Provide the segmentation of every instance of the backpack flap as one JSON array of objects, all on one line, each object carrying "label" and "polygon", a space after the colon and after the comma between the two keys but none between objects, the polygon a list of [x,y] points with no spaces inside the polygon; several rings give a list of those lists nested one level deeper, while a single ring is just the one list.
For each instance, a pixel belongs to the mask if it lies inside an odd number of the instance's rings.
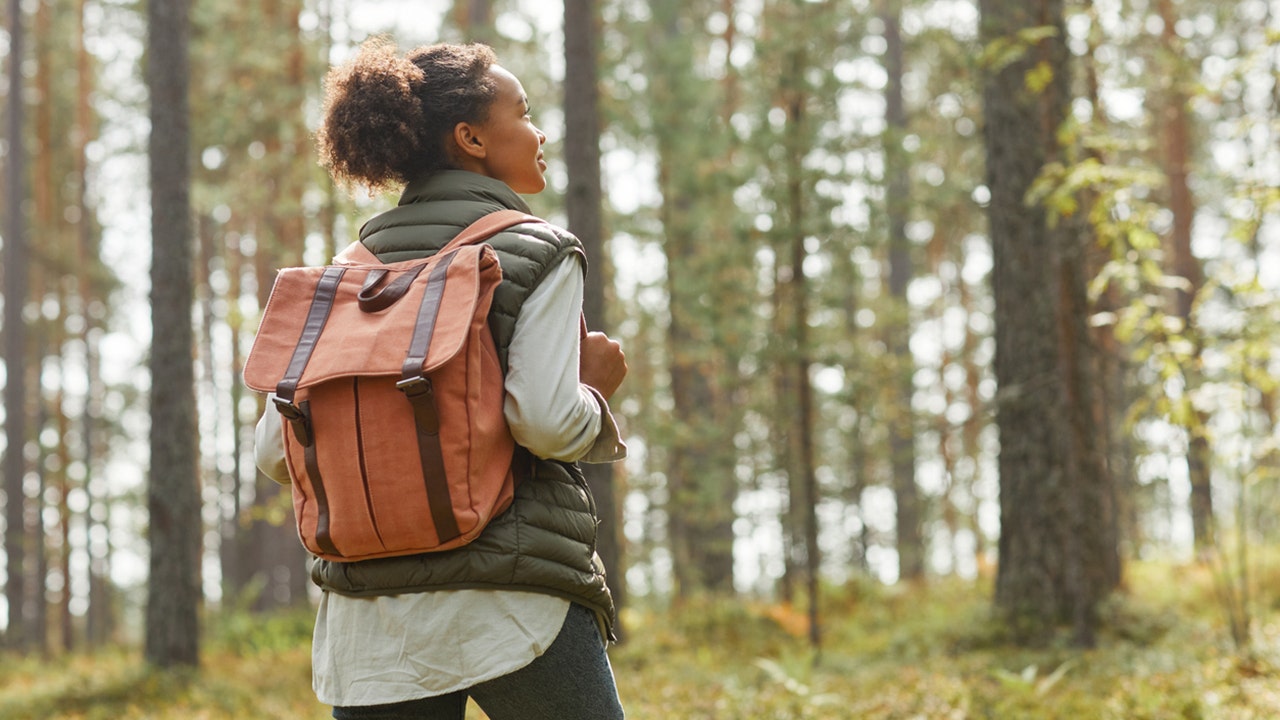
[{"label": "backpack flap", "polygon": [[[314,345],[296,384],[299,389],[344,376],[401,376],[429,285],[439,305],[430,309],[435,316],[423,367],[424,374],[448,361],[463,347],[475,317],[486,317],[493,289],[502,279],[495,251],[487,245],[473,245],[423,261],[419,260],[383,265],[348,264],[325,267],[286,268],[279,272],[244,369],[245,385],[260,392],[273,392],[288,373],[300,342],[309,334]],[[388,286],[407,273],[415,276],[401,297],[384,309],[369,313],[361,309],[360,297],[369,273],[386,273],[381,285]]]}]

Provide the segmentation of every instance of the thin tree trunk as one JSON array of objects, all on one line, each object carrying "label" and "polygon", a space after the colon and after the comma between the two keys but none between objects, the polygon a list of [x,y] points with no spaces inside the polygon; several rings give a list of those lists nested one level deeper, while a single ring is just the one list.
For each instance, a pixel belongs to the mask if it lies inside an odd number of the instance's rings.
[{"label": "thin tree trunk", "polygon": [[25,501],[24,480],[26,469],[24,451],[27,444],[26,333],[23,311],[26,304],[28,259],[24,218],[21,210],[25,194],[26,156],[23,139],[24,122],[22,60],[24,56],[25,34],[20,0],[8,0],[9,45],[8,52],[7,135],[4,253],[4,356],[7,380],[4,389],[6,446],[4,457],[5,519],[4,547],[7,561],[5,593],[8,609],[5,645],[21,650],[28,646],[29,630],[25,617],[27,602],[25,579],[27,560],[25,536]]},{"label": "thin tree trunk", "polygon": [[[70,448],[65,440],[71,436],[71,422],[65,411],[67,362],[62,357],[58,361],[58,389],[54,392],[53,408],[58,437],[63,439],[54,451],[58,460],[57,487],[58,541],[58,573],[61,578],[62,586],[58,594],[57,619],[60,648],[67,653],[73,652],[75,644],[73,616],[71,610],[72,588],[71,563],[71,529],[72,519],[69,501],[72,483],[68,470],[71,461]],[[54,347],[65,348],[65,309],[58,317],[60,329],[54,333],[59,338]],[[65,308],[68,299],[59,282],[59,293],[61,305]]]},{"label": "thin tree trunk", "polygon": [[455,0],[453,11],[455,24],[461,29],[468,40],[487,43],[492,43],[496,37],[492,0]]},{"label": "thin tree trunk", "polygon": [[791,366],[796,390],[796,410],[791,429],[792,447],[797,471],[791,505],[795,513],[793,521],[803,528],[806,592],[808,602],[809,640],[813,650],[819,653],[821,646],[819,578],[820,559],[818,543],[817,508],[819,498],[814,455],[814,425],[813,394],[810,378],[811,362],[809,333],[809,286],[805,267],[807,256],[805,222],[805,185],[802,166],[807,118],[805,107],[807,100],[803,77],[808,62],[804,50],[796,49],[788,53],[788,74],[783,80],[784,101],[787,115],[786,136],[786,193],[789,246],[791,317],[793,354]]},{"label": "thin tree trunk", "polygon": [[[865,398],[865,384],[858,380],[862,373],[857,363],[857,354],[850,351],[844,353],[846,382],[852,383],[848,403],[857,418],[845,440],[845,446],[849,448],[848,465],[851,480],[848,486],[846,501],[856,515],[859,527],[857,538],[852,541],[851,566],[855,572],[865,575],[871,574],[867,551],[870,543],[870,533],[863,507],[862,499],[866,486],[868,455],[864,432],[868,415],[865,411],[870,404]],[[850,252],[837,253],[840,277],[844,278],[842,302],[843,316],[843,331],[849,349],[859,347],[860,330],[856,320],[859,308],[858,296],[861,279]]]},{"label": "thin tree trunk", "polygon": [[[215,294],[211,284],[212,265],[217,255],[218,234],[213,227],[213,223],[207,216],[199,215],[194,219],[197,248],[196,261],[193,266],[198,314],[197,356],[206,393],[212,400],[204,421],[209,429],[201,431],[210,433],[212,446],[221,447],[221,432],[225,424],[221,415],[221,390],[219,386],[219,368],[214,356],[215,350],[214,327],[218,320],[214,306]],[[200,468],[202,482],[217,488],[225,488],[229,483],[227,475],[220,468],[216,457],[207,460],[204,467]],[[231,433],[236,434],[240,430],[237,418],[237,406],[233,403],[231,407]],[[218,552],[221,568],[225,566],[222,561],[230,554],[231,548],[220,542]],[[232,375],[230,386],[240,385],[238,375]],[[221,519],[222,503],[215,503]],[[225,535],[220,532],[220,540],[225,540]]]},{"label": "thin tree trunk", "polygon": [[[31,579],[31,584],[33,612],[31,616],[33,648],[46,658],[50,657],[48,602],[49,573],[47,531],[44,521],[45,499],[48,490],[47,473],[49,451],[37,442],[39,449],[36,473],[38,478],[37,493],[28,507],[27,530],[29,534],[28,542],[34,553],[34,574]],[[36,416],[36,426],[38,434],[46,427],[49,419],[46,405],[41,397]]]},{"label": "thin tree trunk", "polygon": [[914,361],[910,348],[911,322],[907,290],[913,275],[906,227],[911,198],[907,160],[901,144],[907,131],[907,119],[902,85],[904,73],[903,46],[900,25],[900,0],[884,0],[882,18],[885,30],[886,107],[885,158],[887,184],[885,197],[889,228],[889,291],[894,303],[886,331],[894,365],[890,406],[887,410],[890,429],[889,451],[896,505],[897,549],[899,560],[899,577],[905,580],[918,580],[924,576],[924,544],[921,532],[920,499],[915,477],[916,452],[912,400],[914,393]]},{"label": "thin tree trunk", "polygon": [[692,75],[691,49],[679,28],[684,8],[674,1],[653,6],[650,97],[657,117],[658,183],[663,200],[660,215],[664,231],[670,319],[667,336],[675,430],[668,459],[668,517],[677,594],[683,596],[700,591],[733,592],[733,526],[737,481],[731,460],[733,427],[723,427],[716,420],[723,416],[724,395],[717,384],[725,367],[723,351],[714,342],[716,311],[708,300],[708,280],[722,268],[715,266],[717,248],[707,247],[707,221],[698,210],[716,205],[696,171],[697,159],[708,159],[713,151],[706,135],[696,138],[679,129],[691,108],[706,101],[702,96],[708,85]]},{"label": "thin tree trunk", "polygon": [[[99,375],[98,337],[101,326],[98,313],[104,310],[97,297],[95,275],[100,265],[96,236],[97,229],[88,199],[88,145],[95,132],[91,98],[94,85],[92,57],[85,45],[87,33],[85,22],[87,0],[79,0],[77,8],[78,38],[77,56],[76,155],[78,186],[78,289],[82,319],[81,341],[84,347],[85,396],[80,425],[84,476],[82,484],[87,504],[83,512],[88,581],[88,606],[86,612],[85,640],[92,647],[104,645],[109,633],[108,580],[103,571],[102,558],[95,550],[94,529],[101,527],[104,534],[108,526],[95,493],[98,464],[97,439],[104,390]],[[95,520],[95,515],[102,515],[104,521]]]},{"label": "thin tree trunk", "polygon": [[[599,20],[596,0],[566,0],[564,4],[565,65],[564,102],[566,142],[564,148],[568,182],[565,198],[568,229],[582,240],[592,271],[587,274],[583,308],[588,327],[594,330],[608,331],[605,286],[611,275],[605,244],[600,158],[599,90],[597,40]],[[586,464],[583,469],[589,487],[595,498],[601,520],[598,550],[607,572],[608,584],[617,608],[625,605],[625,591],[622,538],[619,528],[621,518],[615,483],[615,473],[611,464]]]},{"label": "thin tree trunk", "polygon": [[190,201],[189,63],[188,58],[189,12],[187,0],[148,3],[148,84],[150,92],[151,133],[149,147],[153,247],[151,303],[153,336],[151,360],[151,458],[148,491],[150,565],[145,630],[145,657],[149,663],[163,667],[199,664],[198,620],[201,523],[193,358],[194,336],[191,313],[193,299],[191,206]]},{"label": "thin tree trunk", "polygon": [[[1188,180],[1191,146],[1188,100],[1182,83],[1186,82],[1179,39],[1175,31],[1176,15],[1171,0],[1158,0],[1158,12],[1163,22],[1161,41],[1169,62],[1175,65],[1163,110],[1162,160],[1170,191],[1170,206],[1173,216],[1171,236],[1172,274],[1185,279],[1186,285],[1175,290],[1175,315],[1182,320],[1185,335],[1193,340],[1194,352],[1184,373],[1188,380],[1185,392],[1194,393],[1200,384],[1198,368],[1201,349],[1193,318],[1194,301],[1204,284],[1203,272],[1191,249],[1195,202]],[[1206,433],[1208,414],[1196,409],[1190,428],[1186,428],[1188,441],[1186,461],[1191,488],[1190,506],[1195,546],[1199,553],[1204,553],[1214,545],[1211,475],[1211,451]]]},{"label": "thin tree trunk", "polygon": [[[59,240],[61,236],[55,199],[58,186],[55,176],[54,161],[57,150],[54,146],[53,56],[52,9],[48,3],[40,3],[36,9],[33,34],[36,65],[34,83],[37,95],[45,100],[34,107],[36,145],[33,160],[32,193],[34,216],[33,235],[42,241],[34,247],[33,265],[30,270],[37,303],[58,293],[58,274],[50,262],[60,254]],[[30,545],[36,554],[35,573],[31,588],[35,611],[35,642],[42,655],[48,656],[51,650],[49,575],[50,531],[57,531],[44,522],[52,464],[49,460],[50,450],[39,438],[50,429],[50,401],[42,376],[47,357],[57,357],[61,350],[59,339],[61,329],[42,315],[36,323],[41,329],[37,333],[39,351],[34,357],[34,380],[31,387],[35,389],[37,409],[36,442],[40,448],[37,469],[39,486],[28,521],[32,535]]]},{"label": "thin tree trunk", "polygon": [[[1114,325],[1103,325],[1093,330],[1092,337],[1097,349],[1099,388],[1097,424],[1107,431],[1098,440],[1104,444],[1102,455],[1114,484],[1116,500],[1114,533],[1118,544],[1136,548],[1142,544],[1142,530],[1135,498],[1139,485],[1134,471],[1136,453],[1130,435],[1123,427],[1126,410],[1131,404],[1133,391],[1129,382],[1131,351],[1116,337]],[[1100,33],[1096,31],[1090,35],[1083,63],[1086,97],[1092,109],[1095,124],[1106,124],[1108,120],[1100,89],[1098,50]],[[1092,309],[1096,313],[1116,313],[1125,303],[1119,288],[1110,283]],[[1095,278],[1108,260],[1109,250],[1096,244],[1086,254],[1086,276]],[[1093,0],[1086,0],[1082,11],[1096,27],[1099,20]],[[1102,149],[1092,148],[1087,151],[1090,156],[1105,164]],[[1096,193],[1085,191],[1085,207],[1093,206],[1097,202]]]},{"label": "thin tree trunk", "polygon": [[[233,462],[231,471],[224,481],[222,491],[229,501],[229,509],[221,513],[220,540],[220,566],[222,573],[224,598],[236,597],[243,591],[247,583],[244,554],[244,535],[240,532],[242,516],[242,490],[245,467],[243,440],[246,430],[241,418],[241,403],[245,392],[241,380],[244,361],[242,346],[243,315],[235,312],[228,319],[229,326],[233,376],[236,380],[230,387],[234,431],[232,444]],[[238,303],[243,300],[242,276],[245,271],[243,254],[240,249],[238,233],[232,232],[228,239],[227,258],[229,281],[229,302]],[[256,469],[250,464],[250,470],[256,473]]]},{"label": "thin tree trunk", "polygon": [[[961,354],[965,368],[965,386],[964,395],[965,403],[971,410],[961,429],[962,455],[971,461],[970,470],[963,479],[964,489],[974,501],[974,508],[966,515],[967,528],[974,538],[973,562],[976,568],[982,569],[986,564],[987,543],[978,518],[976,487],[983,451],[980,438],[984,425],[981,410],[986,404],[981,389],[983,370],[974,360],[981,341],[970,323],[966,323],[965,339]],[[972,315],[976,310],[974,301],[966,283],[961,279],[959,286],[959,302],[966,315]]]}]

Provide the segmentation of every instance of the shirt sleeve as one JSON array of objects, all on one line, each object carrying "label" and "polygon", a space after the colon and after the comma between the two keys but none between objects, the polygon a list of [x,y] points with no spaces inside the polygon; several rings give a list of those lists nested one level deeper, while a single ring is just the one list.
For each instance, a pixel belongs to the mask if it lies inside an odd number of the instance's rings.
[{"label": "shirt sleeve", "polygon": [[508,371],[505,380],[507,394],[504,413],[516,441],[538,457],[562,461],[611,462],[625,458],[626,449],[606,401],[599,393],[579,381],[580,316],[584,286],[582,271],[577,259],[565,258],[527,298],[518,317],[508,352]]},{"label": "shirt sleeve", "polygon": [[283,425],[280,417],[269,398],[266,409],[255,427],[255,462],[259,469],[274,481],[281,484],[290,484],[291,480],[286,460],[283,436]]}]

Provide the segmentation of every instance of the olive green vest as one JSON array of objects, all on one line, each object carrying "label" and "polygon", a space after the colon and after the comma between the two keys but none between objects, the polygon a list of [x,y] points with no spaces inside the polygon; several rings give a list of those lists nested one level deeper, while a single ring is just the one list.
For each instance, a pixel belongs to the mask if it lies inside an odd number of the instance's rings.
[{"label": "olive green vest", "polygon": [[[594,609],[611,637],[614,608],[596,548],[598,516],[583,474],[576,464],[536,459],[532,477],[517,486],[512,506],[492,521],[473,543],[445,552],[341,563],[315,558],[311,568],[312,580],[324,589],[346,595],[367,596],[462,588],[529,590],[557,595]],[[444,171],[408,185],[397,207],[370,219],[360,231],[361,241],[385,263],[433,255],[469,223],[502,208],[530,212],[523,200],[501,181],[465,171]],[[495,292],[489,320],[504,372],[516,321],[524,302],[552,269],[569,255],[582,256],[581,243],[569,233],[553,226],[522,224],[489,240],[499,255],[504,280]]]}]

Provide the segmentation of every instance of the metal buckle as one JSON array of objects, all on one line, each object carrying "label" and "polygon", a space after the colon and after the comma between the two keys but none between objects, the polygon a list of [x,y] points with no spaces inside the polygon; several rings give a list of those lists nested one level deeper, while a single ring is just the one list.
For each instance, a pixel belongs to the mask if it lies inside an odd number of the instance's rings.
[{"label": "metal buckle", "polygon": [[413,398],[433,393],[431,380],[421,376],[403,379],[396,383],[396,387],[408,397]]},{"label": "metal buckle", "polygon": [[310,447],[312,440],[312,436],[309,419],[298,406],[291,402],[277,397],[272,398],[280,414],[289,424],[297,441],[304,447]]},{"label": "metal buckle", "polygon": [[303,415],[299,407],[289,400],[285,400],[277,396],[272,398],[275,405],[281,416],[290,421],[295,421],[303,419]]}]

